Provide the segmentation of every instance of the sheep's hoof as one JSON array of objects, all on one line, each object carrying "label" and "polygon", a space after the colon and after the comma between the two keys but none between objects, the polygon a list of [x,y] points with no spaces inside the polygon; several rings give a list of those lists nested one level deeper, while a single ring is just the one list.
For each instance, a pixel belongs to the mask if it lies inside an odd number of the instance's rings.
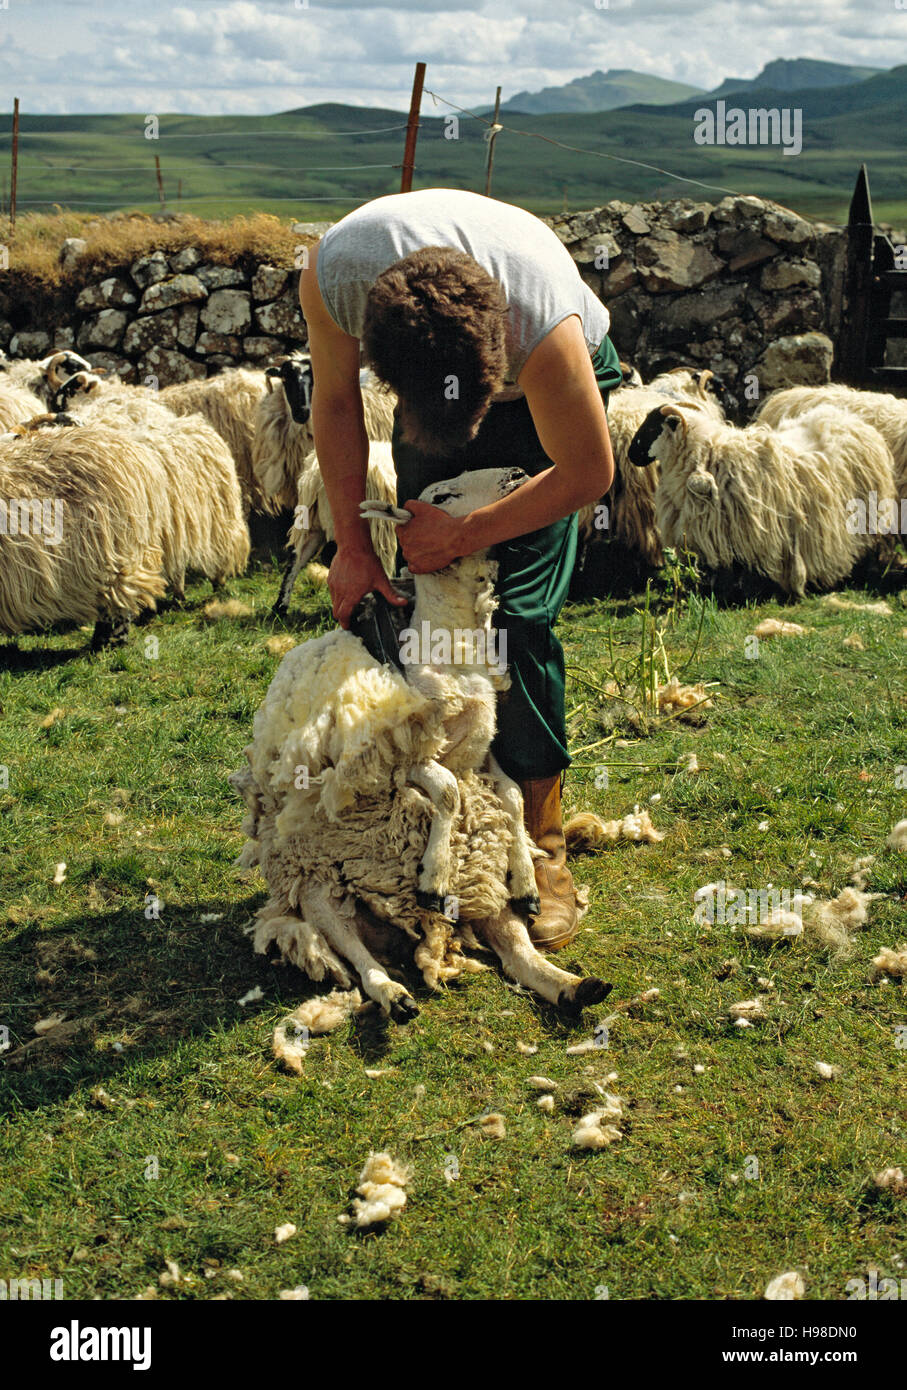
[{"label": "sheep's hoof", "polygon": [[534,916],[538,915],[541,909],[540,897],[536,894],[532,894],[521,897],[511,899],[511,907],[515,913],[527,919]]},{"label": "sheep's hoof", "polygon": [[568,989],[562,991],[558,1001],[558,1007],[566,1011],[579,1013],[582,1009],[599,1004],[613,989],[613,984],[604,982],[596,977],[586,977],[576,986],[571,996]]},{"label": "sheep's hoof", "polygon": [[442,913],[443,909],[443,899],[439,894],[419,889],[416,889],[415,895],[417,904],[423,910],[435,913]]},{"label": "sheep's hoof", "polygon": [[419,1014],[419,1009],[414,1000],[409,995],[404,995],[392,1002],[390,1006],[390,1014],[393,1021],[398,1024],[405,1024],[409,1022]]}]

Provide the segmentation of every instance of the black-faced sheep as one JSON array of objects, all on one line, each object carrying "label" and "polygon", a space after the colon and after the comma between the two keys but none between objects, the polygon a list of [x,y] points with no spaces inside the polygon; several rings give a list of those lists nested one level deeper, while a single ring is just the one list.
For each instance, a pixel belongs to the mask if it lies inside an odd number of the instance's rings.
[{"label": "black-faced sheep", "polygon": [[649,415],[630,446],[630,459],[639,466],[657,459],[661,473],[656,499],[658,528],[666,545],[685,545],[715,570],[741,567],[767,576],[787,593],[802,596],[807,586],[828,587],[847,577],[862,554],[880,547],[879,538],[861,533],[848,524],[854,499],[891,496],[895,489],[891,453],[881,436],[870,426],[827,405],[796,419],[781,422],[776,430],[760,423],[741,429],[714,420],[695,405],[664,404]]}]

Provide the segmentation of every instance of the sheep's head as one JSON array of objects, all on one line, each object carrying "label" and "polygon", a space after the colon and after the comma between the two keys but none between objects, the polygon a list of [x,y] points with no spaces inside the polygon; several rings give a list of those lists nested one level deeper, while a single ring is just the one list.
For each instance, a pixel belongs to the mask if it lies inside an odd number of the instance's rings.
[{"label": "sheep's head", "polygon": [[305,425],[310,419],[313,378],[311,359],[308,354],[298,354],[286,359],[280,366],[271,367],[266,370],[266,378],[269,390],[273,389],[272,383],[280,378],[292,418],[296,424]]},{"label": "sheep's head", "polygon": [[66,412],[69,406],[77,396],[83,404],[94,400],[104,385],[99,375],[91,371],[78,371],[71,376],[54,392],[51,402],[54,412]]},{"label": "sheep's head", "polygon": [[641,387],[644,383],[638,370],[630,364],[622,361],[619,363],[622,379],[622,385],[627,386]]},{"label": "sheep's head", "polygon": [[720,404],[724,406],[728,394],[726,385],[722,379],[709,369],[704,369],[699,373],[698,382],[700,393],[707,393],[716,397]]},{"label": "sheep's head", "polygon": [[658,456],[654,451],[665,430],[675,431],[680,425],[685,435],[687,428],[686,418],[673,405],[664,405],[652,410],[637,431],[630,443],[628,450],[628,459],[635,465],[641,467],[649,466]]},{"label": "sheep's head", "polygon": [[[65,382],[79,372],[86,372],[90,373],[94,370],[89,362],[76,353],[68,351],[59,351],[44,359],[39,365],[47,381],[54,391],[58,391]],[[103,369],[98,369],[96,374],[103,375]]]},{"label": "sheep's head", "polygon": [[[528,480],[528,475],[520,468],[491,468],[462,473],[453,478],[437,482],[426,487],[419,496],[420,501],[440,508],[453,517],[465,516],[478,508],[502,499]],[[412,519],[412,513],[404,508],[396,507],[387,502],[367,500],[360,504],[360,515],[363,520],[385,519],[401,525]]]}]

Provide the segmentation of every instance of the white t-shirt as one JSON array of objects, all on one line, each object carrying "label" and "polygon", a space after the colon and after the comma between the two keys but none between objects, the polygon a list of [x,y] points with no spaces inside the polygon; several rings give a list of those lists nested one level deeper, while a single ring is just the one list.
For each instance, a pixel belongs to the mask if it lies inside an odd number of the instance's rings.
[{"label": "white t-shirt", "polygon": [[531,352],[564,318],[579,315],[590,354],[595,351],[609,330],[609,313],[584,282],[570,254],[552,230],[532,214],[520,208],[470,192],[448,189],[431,189],[376,198],[345,217],[326,232],[318,247],[317,278],[326,310],[344,332],[361,339],[368,292],[379,275],[398,260],[425,246],[450,246],[469,255],[502,285],[509,307],[507,391],[497,398],[522,395],[514,384]]}]

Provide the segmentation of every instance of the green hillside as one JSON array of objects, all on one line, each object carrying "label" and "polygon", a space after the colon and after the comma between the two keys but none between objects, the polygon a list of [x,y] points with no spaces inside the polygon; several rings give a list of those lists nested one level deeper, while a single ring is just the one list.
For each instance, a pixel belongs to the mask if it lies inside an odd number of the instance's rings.
[{"label": "green hillside", "polygon": [[[637,105],[607,112],[509,116],[496,144],[493,193],[539,213],[593,206],[615,198],[634,200],[689,196],[716,202],[724,189],[771,197],[804,214],[843,223],[860,161],[868,163],[877,218],[897,222],[907,221],[907,181],[904,176],[903,134],[907,115],[907,66],[847,86],[787,92],[760,90],[758,104],[803,108],[803,151],[798,157],[782,157],[777,147],[701,147],[692,141],[693,115],[703,96],[660,107]],[[19,211],[48,210],[57,204],[79,211],[158,207],[153,156],[159,155],[168,207],[214,218],[258,209],[301,220],[335,218],[367,199],[398,190],[406,115],[394,110],[327,104],[269,116],[207,118],[174,114],[162,116],[159,140],[145,140],[143,118],[135,115],[22,116]],[[457,132],[426,96],[418,141],[415,187],[442,185],[483,190],[486,152],[483,123],[461,115]],[[0,117],[0,167],[6,164],[11,119]],[[718,188],[683,182],[640,164],[653,166]],[[581,152],[565,150],[533,136],[577,146]]]},{"label": "green hillside", "polygon": [[523,91],[508,99],[501,109],[506,113],[592,112],[608,110],[627,105],[642,103],[658,106],[676,102],[700,93],[702,89],[686,84],[630,70],[610,69],[606,72],[598,71],[560,86],[552,86],[535,93]]},{"label": "green hillside", "polygon": [[816,88],[838,87],[866,80],[884,71],[880,69],[805,58],[793,59],[777,59],[765,65],[761,72],[753,79],[726,78],[719,87],[709,93],[709,97],[723,97],[729,93],[766,88],[787,92]]}]

